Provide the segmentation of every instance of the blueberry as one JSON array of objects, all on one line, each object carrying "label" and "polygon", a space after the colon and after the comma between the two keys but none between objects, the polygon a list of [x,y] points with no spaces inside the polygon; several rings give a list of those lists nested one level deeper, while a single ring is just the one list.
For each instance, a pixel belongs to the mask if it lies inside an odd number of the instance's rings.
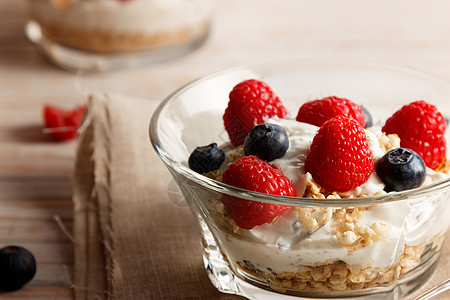
[{"label": "blueberry", "polygon": [[211,143],[210,145],[198,147],[192,152],[189,158],[188,163],[190,168],[196,172],[201,174],[209,172],[218,169],[221,165],[225,159],[225,155],[223,151],[219,148],[218,148],[216,143]]},{"label": "blueberry", "polygon": [[0,249],[0,290],[5,291],[11,291],[19,289],[33,278],[36,272],[36,263],[33,254],[24,248],[17,246],[8,246]]},{"label": "blueberry", "polygon": [[415,151],[405,148],[396,148],[386,153],[378,162],[376,167],[376,171],[380,179],[384,182],[386,186],[385,190],[389,192],[392,191],[401,191],[414,188],[421,186],[425,179],[426,173],[426,168],[423,160]]},{"label": "blueberry", "polygon": [[289,147],[289,141],[288,136],[284,128],[278,125],[274,124],[266,123],[254,127],[247,136],[244,145],[244,151],[245,155],[255,155],[261,159],[269,162],[275,159],[283,157]]},{"label": "blueberry", "polygon": [[360,105],[361,108],[366,118],[365,126],[363,127],[367,128],[371,127],[373,124],[373,120],[372,116],[368,110],[367,109],[367,108],[362,105]]}]

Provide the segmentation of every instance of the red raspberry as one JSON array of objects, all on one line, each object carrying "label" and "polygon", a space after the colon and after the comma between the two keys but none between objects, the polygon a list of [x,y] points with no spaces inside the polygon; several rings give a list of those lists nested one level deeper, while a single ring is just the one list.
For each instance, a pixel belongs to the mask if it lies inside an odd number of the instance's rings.
[{"label": "red raspberry", "polygon": [[320,127],[328,120],[334,117],[341,115],[351,117],[358,121],[359,124],[363,127],[365,126],[366,118],[364,113],[360,106],[345,98],[341,98],[334,96],[330,96],[325,98],[304,103],[300,108],[297,115],[296,120],[300,122],[308,123]]},{"label": "red raspberry", "polygon": [[330,192],[336,191],[341,192],[349,191],[366,182],[371,174],[373,169],[373,162],[372,153],[369,147],[363,127],[355,119],[345,116],[338,116],[329,120],[322,125],[314,138],[308,155],[305,162],[305,170],[311,173],[314,180],[326,190]]},{"label": "red raspberry", "polygon": [[444,135],[446,127],[445,119],[435,106],[422,100],[416,101],[404,106],[389,118],[381,130],[387,134],[397,134],[401,140],[401,147],[412,149],[422,157],[425,163],[429,168],[434,169],[438,168],[443,161],[446,155],[446,143]]},{"label": "red raspberry", "polygon": [[223,117],[225,128],[228,133],[233,146],[241,145],[244,141],[247,135],[254,126],[262,123],[267,119],[276,116],[282,118],[287,116],[288,112],[278,97],[273,92],[267,84],[261,81],[250,79],[237,84],[230,93],[228,106]]},{"label": "red raspberry", "polygon": [[[278,170],[268,163],[254,156],[244,156],[239,160],[231,164],[223,174],[223,182],[229,185],[252,191],[274,195],[289,196],[295,196],[295,192],[289,179]],[[226,195],[222,197],[222,201],[228,214],[234,219],[237,225],[244,229],[251,229],[255,226],[270,222],[277,216],[281,215],[285,210],[292,208],[290,206],[266,203],[238,198]]]},{"label": "red raspberry", "polygon": [[64,110],[60,108],[55,106],[45,105],[43,111],[44,117],[45,127],[53,138],[59,141],[63,141],[72,139],[77,136],[77,130],[80,125],[84,115],[85,106],[80,106],[71,110]]}]

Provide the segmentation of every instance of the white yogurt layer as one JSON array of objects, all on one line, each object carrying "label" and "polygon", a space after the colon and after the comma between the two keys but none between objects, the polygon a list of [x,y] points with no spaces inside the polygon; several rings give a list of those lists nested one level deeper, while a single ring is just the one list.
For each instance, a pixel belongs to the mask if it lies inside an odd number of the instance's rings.
[{"label": "white yogurt layer", "polygon": [[359,224],[370,227],[374,224],[382,224],[386,229],[389,235],[385,239],[371,243],[366,246],[353,251],[348,250],[343,241],[339,240],[333,232],[332,220],[302,240],[298,237],[303,233],[297,212],[293,210],[289,210],[273,222],[254,227],[239,238],[222,231],[214,229],[227,255],[231,260],[239,262],[248,261],[257,269],[279,273],[286,272],[302,272],[303,266],[316,266],[340,260],[352,265],[358,265],[362,267],[388,268],[398,262],[406,245],[411,246],[417,246],[424,242],[428,242],[434,237],[445,233],[449,225],[449,219],[441,215],[446,214],[449,207],[442,195],[438,194],[431,197],[423,197],[413,201],[404,201],[385,204],[372,207],[363,212]]},{"label": "white yogurt layer", "polygon": [[[330,222],[299,242],[296,242],[297,238],[295,234],[296,230],[292,228],[298,221],[297,213],[291,210],[286,212],[276,222],[256,227],[249,231],[253,238],[239,239],[231,236],[219,238],[227,252],[227,256],[236,261],[249,261],[257,268],[261,270],[270,269],[277,273],[288,272],[299,272],[302,266],[314,266],[341,260],[352,265],[359,265],[363,267],[374,267],[385,268],[392,265],[399,259],[404,247],[402,235],[403,227],[403,219],[396,217],[394,212],[382,219],[388,222],[389,237],[381,242],[372,243],[365,247],[350,253],[345,246],[333,233]],[[366,212],[361,220],[362,224],[370,226],[372,222],[381,222],[373,219],[389,211],[388,207],[380,207]],[[289,248],[286,248],[288,242],[292,243]],[[223,231],[217,234],[224,235]]]},{"label": "white yogurt layer", "polygon": [[[378,176],[374,168],[372,173],[367,181],[361,185],[350,191],[342,193],[338,193],[342,196],[349,196],[351,195],[356,197],[363,196],[368,196],[386,193],[384,191],[385,185]],[[381,149],[377,135],[381,135],[381,129],[379,128],[377,129],[365,129],[366,136],[369,147],[371,151],[374,162],[378,160],[386,153]]]},{"label": "white yogurt layer", "polygon": [[[393,210],[391,205],[374,207],[364,212],[360,222],[361,225],[370,226],[375,223],[381,223],[385,224],[390,236],[381,242],[372,243],[365,247],[355,251],[350,252],[344,244],[334,235],[331,221],[308,236],[304,240],[299,240],[296,235],[299,230],[295,230],[299,217],[297,213],[292,210],[285,213],[281,217],[271,224],[266,224],[253,228],[250,232],[254,237],[266,243],[272,250],[273,259],[270,264],[277,268],[281,262],[282,267],[279,271],[285,270],[295,271],[296,266],[301,265],[312,266],[329,261],[341,260],[349,264],[361,265],[363,267],[369,266],[383,268],[391,265],[398,260],[404,248],[404,244],[402,236],[404,217],[400,216]],[[259,257],[262,264],[267,263],[268,258],[263,253],[264,257]],[[278,239],[274,240],[273,231],[279,233]],[[402,213],[406,214],[408,210],[402,210]],[[294,266],[290,265],[294,261]],[[253,257],[257,256],[254,252]],[[254,262],[255,258],[250,261]],[[294,260],[290,259],[294,256]]]},{"label": "white yogurt layer", "polygon": [[306,180],[305,174],[304,163],[313,139],[317,132],[319,127],[305,123],[299,122],[295,120],[272,118],[265,121],[265,123],[270,123],[282,126],[285,130],[289,138],[289,147],[286,153],[282,158],[271,161],[282,173],[290,179],[296,193],[296,197],[302,197],[304,193]]},{"label": "white yogurt layer", "polygon": [[104,30],[112,32],[131,33],[139,33],[151,35],[161,33],[169,33],[207,23],[211,17],[214,4],[214,1],[206,0],[131,0],[127,1],[111,0],[89,0],[67,1],[72,4],[63,7],[55,5],[52,0],[29,0],[28,4],[33,17],[39,21],[43,21],[53,23],[64,24],[74,29],[84,30],[88,31],[93,30]]}]

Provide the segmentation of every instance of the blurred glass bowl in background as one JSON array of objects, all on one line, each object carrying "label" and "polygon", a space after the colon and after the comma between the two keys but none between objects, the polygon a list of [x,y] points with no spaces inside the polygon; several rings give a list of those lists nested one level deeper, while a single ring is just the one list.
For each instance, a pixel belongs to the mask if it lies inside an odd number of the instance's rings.
[{"label": "blurred glass bowl in background", "polygon": [[27,36],[43,53],[50,61],[63,68],[71,70],[96,71],[107,71],[120,68],[136,66],[164,61],[183,55],[199,47],[207,38],[213,13],[214,1],[204,0],[173,0],[169,1],[151,0],[22,0],[27,16],[25,31]]}]

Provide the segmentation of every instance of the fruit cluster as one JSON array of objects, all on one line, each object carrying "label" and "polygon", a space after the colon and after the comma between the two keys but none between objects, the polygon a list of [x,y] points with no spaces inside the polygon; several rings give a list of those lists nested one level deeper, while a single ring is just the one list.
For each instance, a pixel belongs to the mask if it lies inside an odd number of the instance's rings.
[{"label": "fruit cluster", "polygon": [[[314,125],[320,127],[311,144],[305,163],[305,169],[322,188],[330,192],[347,192],[365,183],[374,171],[385,184],[385,191],[400,191],[418,187],[424,183],[427,168],[436,169],[445,162],[446,144],[444,136],[446,125],[444,118],[436,107],[424,101],[416,101],[404,106],[387,120],[382,130],[387,134],[397,134],[401,141],[401,147],[388,152],[382,158],[375,162],[366,137],[365,128],[372,125],[372,118],[368,110],[345,98],[332,96],[304,103],[299,109],[296,117],[297,121]],[[284,128],[278,125],[264,122],[270,118],[287,118],[288,112],[279,98],[266,83],[254,79],[250,79],[237,84],[230,93],[228,106],[223,117],[224,124],[234,148],[243,144],[245,156],[227,166],[222,178],[224,183],[243,189],[274,195],[294,196],[295,192],[289,179],[269,162],[284,156],[289,147],[289,138]],[[222,200],[228,213],[241,228],[248,229],[269,222],[289,208],[288,206],[256,202],[225,195]],[[214,144],[198,148],[191,154],[189,165],[195,172],[204,173],[220,168],[225,159],[224,153]]]}]

